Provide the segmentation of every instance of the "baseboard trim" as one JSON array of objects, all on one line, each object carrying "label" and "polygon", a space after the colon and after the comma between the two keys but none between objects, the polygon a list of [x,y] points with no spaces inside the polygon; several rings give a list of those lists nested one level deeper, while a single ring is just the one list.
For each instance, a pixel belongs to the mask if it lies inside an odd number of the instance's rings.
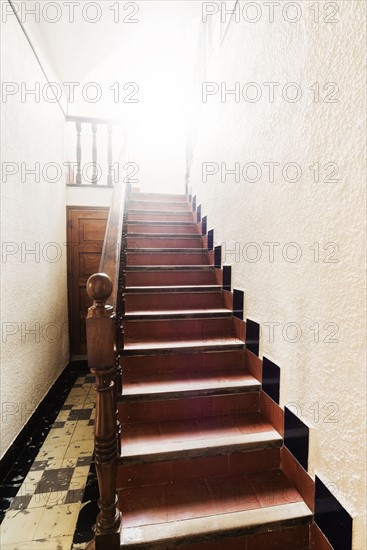
[{"label": "baseboard trim", "polygon": [[[76,378],[81,374],[88,372],[88,368],[87,361],[83,360],[73,361],[68,363],[60,374],[43,399],[28,420],[0,461],[0,485],[4,482],[15,463],[26,446],[35,429],[47,412],[51,404],[54,405],[57,397],[63,394],[65,390],[69,391]],[[63,402],[60,400],[60,409]],[[45,429],[45,438],[47,434]],[[30,461],[30,466],[33,464]]]}]

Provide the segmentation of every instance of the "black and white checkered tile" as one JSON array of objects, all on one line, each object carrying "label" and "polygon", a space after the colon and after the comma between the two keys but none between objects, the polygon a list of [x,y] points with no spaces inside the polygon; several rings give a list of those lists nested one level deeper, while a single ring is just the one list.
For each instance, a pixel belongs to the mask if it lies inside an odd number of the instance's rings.
[{"label": "black and white checkered tile", "polygon": [[96,474],[91,466],[93,451],[93,432],[95,396],[92,377],[88,374],[77,379],[49,432],[34,462],[21,485],[6,514],[0,532],[1,550],[71,550],[79,515],[91,500],[85,500],[92,484],[91,480]]}]

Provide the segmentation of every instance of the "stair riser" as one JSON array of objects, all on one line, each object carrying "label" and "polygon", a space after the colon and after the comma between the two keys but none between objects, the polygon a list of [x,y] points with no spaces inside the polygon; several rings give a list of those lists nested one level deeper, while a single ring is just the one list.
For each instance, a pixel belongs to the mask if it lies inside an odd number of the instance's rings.
[{"label": "stair riser", "polygon": [[194,292],[192,293],[175,293],[135,294],[125,295],[125,304],[126,312],[134,311],[169,310],[191,309],[212,308],[222,308],[222,294],[219,292],[212,292],[202,293]]},{"label": "stair riser", "polygon": [[190,372],[213,371],[217,370],[222,372],[226,368],[241,368],[244,364],[244,350],[236,350],[234,351],[224,351],[190,354],[160,355],[151,356],[148,358],[143,356],[131,357],[123,357],[122,359],[124,376],[129,376],[130,374],[134,376],[141,375],[142,377],[157,374],[179,373],[177,372],[187,373],[189,367]]},{"label": "stair riser", "polygon": [[190,235],[194,234],[198,234],[197,228],[196,224],[188,225],[181,225],[159,224],[154,224],[146,223],[142,224],[127,224],[127,233],[153,233],[185,234]]},{"label": "stair riser", "polygon": [[204,319],[180,319],[158,320],[124,321],[124,329],[125,341],[131,343],[137,343],[141,340],[152,339],[156,341],[169,341],[197,339],[205,345],[219,338],[222,342],[234,336],[233,322],[231,318],[206,318]]},{"label": "stair riser", "polygon": [[184,238],[179,238],[169,237],[165,238],[159,237],[127,237],[127,244],[128,248],[138,249],[145,248],[196,248],[200,249],[203,248],[203,243],[201,238],[188,237]]},{"label": "stair riser", "polygon": [[153,211],[160,210],[171,211],[169,212],[176,211],[184,211],[191,212],[191,209],[189,205],[183,202],[177,204],[173,204],[167,201],[133,201],[129,200],[129,212],[134,212],[134,210],[144,210],[148,212]]},{"label": "stair riser", "polygon": [[173,213],[169,212],[165,213],[153,212],[138,212],[128,211],[128,222],[131,221],[180,221],[189,222],[194,221],[193,218],[192,213],[189,212],[185,213]]},{"label": "stair riser", "polygon": [[187,203],[187,199],[185,195],[158,194],[154,196],[148,193],[131,193],[129,196],[129,200],[132,201],[136,200],[137,201],[148,201],[153,203],[172,202],[178,202]]},{"label": "stair riser", "polygon": [[[275,527],[268,532],[235,537],[228,534],[219,540],[212,540],[208,542],[201,542],[180,546],[181,550],[309,550],[309,531],[310,527],[307,523],[306,525],[301,525],[285,527]],[[140,546],[141,550],[146,550],[145,548]],[[135,547],[132,544],[131,549]]]},{"label": "stair riser", "polygon": [[240,453],[230,452],[214,456],[191,458],[153,462],[118,465],[117,489],[138,486],[163,484],[207,477],[213,477],[269,470],[279,468],[280,464],[280,448],[273,448]]},{"label": "stair riser", "polygon": [[241,415],[257,411],[258,407],[259,395],[257,391],[252,393],[242,393],[227,395],[164,400],[160,401],[123,402],[118,404],[119,416],[120,423],[138,423],[146,421],[148,419],[152,422],[156,422],[169,420],[190,419],[190,418],[203,419],[215,416]]},{"label": "stair riser", "polygon": [[195,285],[216,284],[214,271],[210,270],[204,271],[156,271],[126,272],[126,286],[166,286],[170,285],[174,286],[179,285]]},{"label": "stair riser", "polygon": [[141,265],[145,266],[162,265],[209,265],[209,260],[208,253],[203,251],[192,253],[182,253],[178,252],[170,253],[146,253],[137,251],[135,252],[128,252],[126,256],[128,266],[136,266]]}]

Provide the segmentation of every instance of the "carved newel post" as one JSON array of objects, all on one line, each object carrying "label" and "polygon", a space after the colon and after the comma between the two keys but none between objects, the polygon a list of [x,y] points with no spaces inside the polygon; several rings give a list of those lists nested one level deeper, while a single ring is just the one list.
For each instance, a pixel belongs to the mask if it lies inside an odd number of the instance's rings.
[{"label": "carved newel post", "polygon": [[97,515],[95,546],[96,550],[114,550],[120,548],[120,530],[121,516],[118,506],[116,491],[117,466],[118,462],[118,434],[116,418],[116,392],[115,383],[116,377],[115,328],[115,316],[112,306],[105,305],[112,292],[112,282],[108,275],[100,273],[91,276],[87,283],[87,293],[93,301],[93,306],[89,307],[86,323],[88,360],[90,370],[96,379],[96,414],[94,431],[95,443],[95,458],[100,496],[98,504],[101,512]]}]

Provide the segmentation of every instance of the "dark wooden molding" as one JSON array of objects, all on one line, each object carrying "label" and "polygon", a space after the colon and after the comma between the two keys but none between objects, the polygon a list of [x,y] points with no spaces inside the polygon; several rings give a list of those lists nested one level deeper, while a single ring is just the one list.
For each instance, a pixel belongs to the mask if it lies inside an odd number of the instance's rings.
[{"label": "dark wooden molding", "polygon": [[214,248],[214,229],[210,229],[207,234],[208,236],[208,250],[213,250]]},{"label": "dark wooden molding", "polygon": [[246,319],[246,328],[247,326],[246,335],[246,348],[253,353],[259,357],[259,347],[260,329],[260,325],[256,322],[250,319]]},{"label": "dark wooden molding", "polygon": [[280,384],[280,368],[274,363],[267,358],[268,357],[263,356],[263,389],[275,402],[279,404]]},{"label": "dark wooden molding", "polygon": [[227,265],[224,265],[223,268],[223,282],[222,284],[223,290],[230,291],[231,291],[231,280],[232,270],[231,266]]},{"label": "dark wooden molding", "polygon": [[[77,377],[82,374],[88,372],[88,368],[87,361],[72,361],[67,364],[42,400],[29,418],[26,423],[0,461],[0,484],[4,481],[11,469],[17,461],[21,453],[25,449],[36,429],[38,425],[46,415],[49,422],[52,420],[49,409],[54,408],[55,402],[61,407],[68,394],[68,393]],[[44,430],[44,440],[48,432]],[[32,465],[32,461],[29,461],[29,469]],[[34,459],[38,452],[36,448]],[[51,422],[48,429],[51,429]],[[58,410],[55,415],[56,418]]]},{"label": "dark wooden molding", "polygon": [[202,223],[201,228],[201,232],[202,236],[205,236],[207,233],[207,216],[203,216],[203,217],[201,221]]},{"label": "dark wooden molding", "polygon": [[333,549],[338,550],[351,550],[352,546],[352,535],[353,519],[336,498],[327,486],[316,474],[315,479],[315,522],[330,543]]},{"label": "dark wooden molding", "polygon": [[221,250],[221,246],[219,245],[214,247],[214,262],[215,268],[220,269],[221,267],[221,256],[222,258]]},{"label": "dark wooden molding", "polygon": [[198,205],[196,210],[197,214],[197,223],[200,223],[201,221],[201,205]]},{"label": "dark wooden molding", "polygon": [[233,292],[233,315],[238,318],[238,319],[243,320],[244,310],[244,292],[240,290],[234,289]]},{"label": "dark wooden molding", "polygon": [[308,466],[309,440],[309,428],[304,422],[285,405],[284,410],[285,419],[284,422],[284,444],[307,472]]}]

